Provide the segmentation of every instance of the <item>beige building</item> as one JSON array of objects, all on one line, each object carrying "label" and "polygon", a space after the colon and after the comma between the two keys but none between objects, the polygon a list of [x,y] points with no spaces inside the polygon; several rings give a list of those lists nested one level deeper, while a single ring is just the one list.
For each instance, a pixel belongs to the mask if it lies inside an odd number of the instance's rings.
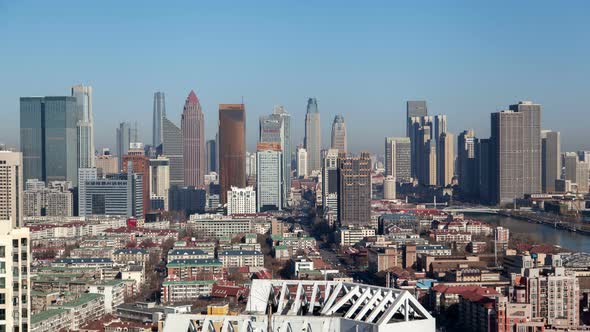
[{"label": "beige building", "polygon": [[5,317],[0,323],[0,331],[27,331],[30,324],[31,301],[30,290],[30,241],[28,228],[18,228],[12,229],[9,221],[3,219],[0,223],[0,297],[4,301],[0,301],[0,317]]},{"label": "beige building", "polygon": [[22,221],[23,184],[22,153],[9,151],[0,151],[0,220],[11,221],[12,227],[17,227],[21,225]]},{"label": "beige building", "polygon": [[103,175],[110,174],[114,174],[119,172],[118,165],[118,157],[111,155],[101,155],[95,157],[95,162],[96,168],[101,170]]},{"label": "beige building", "polygon": [[438,179],[437,185],[443,187],[451,184],[454,174],[455,157],[454,148],[454,135],[447,132],[443,132],[440,136],[438,144],[438,154],[437,159],[438,163],[438,167],[437,171]]}]

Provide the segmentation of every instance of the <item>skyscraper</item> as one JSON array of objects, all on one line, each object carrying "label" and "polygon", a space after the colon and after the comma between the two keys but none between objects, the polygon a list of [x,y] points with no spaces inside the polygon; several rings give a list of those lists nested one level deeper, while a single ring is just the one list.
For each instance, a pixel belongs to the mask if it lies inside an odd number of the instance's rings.
[{"label": "skyscraper", "polygon": [[409,137],[386,137],[385,142],[385,175],[394,177],[397,182],[410,182],[411,178],[411,143]]},{"label": "skyscraper", "polygon": [[217,142],[215,139],[211,139],[206,142],[206,155],[207,165],[206,173],[217,172],[218,172],[217,165]]},{"label": "skyscraper", "polygon": [[411,120],[412,117],[422,117],[428,115],[426,101],[407,101],[406,110],[407,125],[406,130],[406,136],[411,137],[410,132],[411,132],[411,128],[413,124]]},{"label": "skyscraper", "polygon": [[360,157],[351,157],[341,154],[338,163],[338,218],[340,226],[359,225],[369,225],[371,218],[371,161],[369,153],[361,153]]},{"label": "skyscraper", "polygon": [[186,100],[182,116],[181,127],[183,137],[184,175],[184,182],[185,186],[193,186],[199,188],[204,187],[204,178],[206,166],[205,153],[204,122],[204,117],[202,112],[200,103],[195,93],[191,90]]},{"label": "skyscraper", "polygon": [[512,203],[514,199],[521,198],[526,194],[541,193],[541,131],[540,127],[541,115],[541,106],[528,101],[510,106],[510,110],[492,113],[491,118],[491,140],[493,150],[491,158],[494,163],[493,168],[492,191],[494,202],[502,205]]},{"label": "skyscraper", "polygon": [[283,205],[283,179],[282,175],[283,167],[283,158],[280,143],[276,142],[259,142],[257,145],[256,164],[257,170],[256,175],[257,195],[256,193],[257,205],[257,211],[262,212],[272,210],[281,210]]},{"label": "skyscraper", "polygon": [[127,154],[123,156],[123,173],[132,173],[141,175],[142,179],[141,188],[142,197],[143,215],[150,211],[150,190],[149,186],[150,162],[149,158],[144,153],[143,144],[139,143],[132,143],[132,144]]},{"label": "skyscraper", "polygon": [[555,131],[544,130],[541,132],[542,142],[542,191],[545,193],[551,193],[555,192],[555,181],[561,177],[561,156],[560,133]]},{"label": "skyscraper", "polygon": [[458,137],[457,168],[458,181],[462,192],[468,195],[477,197],[479,194],[479,161],[477,157],[478,152],[477,149],[477,140],[473,129],[469,129],[461,133]]},{"label": "skyscraper", "polygon": [[564,173],[564,180],[568,180],[577,185],[577,193],[588,193],[589,189],[589,177],[590,163],[586,162],[580,160],[578,154],[574,152],[567,152],[563,154],[565,172]]},{"label": "skyscraper", "polygon": [[164,210],[168,210],[169,206],[168,201],[170,185],[170,160],[166,157],[160,156],[156,159],[149,159],[149,177],[150,199],[153,197],[157,197],[161,198],[164,204]]},{"label": "skyscraper", "polygon": [[77,124],[78,120],[78,110],[75,97],[24,97],[20,99],[20,142],[23,155],[23,170],[24,180],[33,179],[39,179],[43,181],[70,181],[77,186],[78,144]]},{"label": "skyscraper", "polygon": [[184,172],[183,149],[183,138],[181,129],[173,123],[165,116],[162,121],[163,138],[162,143],[162,155],[168,158],[170,162],[170,187],[177,186],[184,186]]},{"label": "skyscraper", "polygon": [[10,227],[20,227],[22,224],[23,198],[23,158],[21,152],[4,151],[0,150],[0,220],[5,221],[10,220]]},{"label": "skyscraper", "polygon": [[322,205],[325,211],[331,210],[335,211],[337,208],[337,201],[328,200],[329,195],[335,195],[336,198],[338,194],[338,180],[339,156],[345,156],[346,154],[336,149],[329,149],[326,156],[323,160],[322,175]]},{"label": "skyscraper", "polygon": [[[246,156],[245,137],[245,108],[244,104],[220,104],[219,109],[219,166],[221,193],[227,193],[233,186],[241,188],[245,187],[246,179],[245,172],[246,168],[245,161]],[[221,195],[222,204],[226,203],[226,195]]]},{"label": "skyscraper", "polygon": [[123,161],[122,157],[127,154],[131,143],[134,143],[138,141],[138,136],[137,129],[132,127],[129,122],[121,122],[116,132],[117,136],[117,152],[119,167],[119,172],[123,167]]},{"label": "skyscraper", "polygon": [[279,143],[281,147],[283,161],[282,170],[282,202],[286,205],[290,187],[291,179],[291,139],[290,116],[285,110],[283,106],[278,105],[273,108],[273,113],[269,115],[260,117],[259,128],[259,142],[274,143]]},{"label": "skyscraper", "polygon": [[450,185],[452,181],[454,174],[455,157],[454,150],[454,135],[447,132],[443,132],[440,136],[439,140],[438,149],[437,162],[438,166],[437,173],[438,178],[437,185],[444,187]]},{"label": "skyscraper", "polygon": [[308,156],[308,171],[310,174],[321,169],[321,130],[320,115],[317,104],[317,100],[314,98],[309,98],[308,100],[306,117],[305,122],[305,138],[304,143]]},{"label": "skyscraper", "polygon": [[347,138],[346,127],[343,116],[339,114],[335,116],[332,126],[331,137],[331,149],[338,149],[339,152],[347,153]]},{"label": "skyscraper", "polygon": [[102,215],[110,215],[142,217],[144,215],[143,200],[143,175],[129,172],[110,175],[105,179],[101,179],[89,180],[85,182],[84,195],[79,197],[79,204],[85,208],[79,210],[79,216]]},{"label": "skyscraper", "polygon": [[299,147],[297,150],[297,177],[300,178],[306,178],[308,174],[307,169],[308,162],[307,161],[307,152],[304,147]]},{"label": "skyscraper", "polygon": [[92,87],[90,86],[77,85],[72,87],[71,91],[71,95],[76,98],[76,105],[78,109],[78,120],[77,124],[78,142],[78,167],[86,168],[95,166],[95,152],[93,119],[92,96]]},{"label": "skyscraper", "polygon": [[153,116],[152,143],[153,147],[157,148],[163,141],[163,127],[162,125],[163,119],[166,115],[165,98],[164,92],[154,92],[153,111]]}]

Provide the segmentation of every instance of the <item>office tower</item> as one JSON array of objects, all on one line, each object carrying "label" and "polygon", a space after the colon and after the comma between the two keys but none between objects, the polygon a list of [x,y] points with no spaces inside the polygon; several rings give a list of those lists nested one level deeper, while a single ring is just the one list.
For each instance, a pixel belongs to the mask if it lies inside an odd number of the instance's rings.
[{"label": "office tower", "polygon": [[309,98],[308,100],[306,117],[305,122],[305,134],[304,145],[308,155],[308,173],[310,174],[321,169],[321,130],[320,115],[317,104],[317,100],[314,98]]},{"label": "office tower", "polygon": [[494,203],[495,177],[496,172],[495,170],[496,164],[492,156],[494,151],[492,139],[480,139],[476,141],[476,157],[478,166],[479,180],[479,196],[481,201],[487,203]]},{"label": "office tower", "polygon": [[544,130],[541,132],[542,146],[542,191],[545,193],[550,193],[555,192],[555,181],[561,178],[561,154],[560,133],[555,131]]},{"label": "office tower", "polygon": [[170,186],[183,186],[184,182],[184,172],[183,149],[183,138],[181,129],[169,120],[168,118],[164,117],[162,123],[163,136],[162,149],[162,155],[168,158],[170,162]]},{"label": "office tower", "polygon": [[132,143],[128,152],[128,154],[123,156],[123,173],[132,173],[141,175],[142,179],[142,205],[144,216],[150,209],[150,190],[149,186],[150,182],[149,180],[150,162],[149,158],[144,153],[143,144],[139,143]]},{"label": "office tower", "polygon": [[526,194],[541,193],[541,131],[540,127],[541,115],[541,106],[527,101],[509,106],[510,110],[492,113],[491,118],[491,138],[494,150],[492,156],[495,163],[494,168],[494,185],[493,192],[496,204],[504,204],[512,203],[514,199],[521,198]]},{"label": "office tower", "polygon": [[590,162],[590,151],[584,151],[582,150],[577,152],[579,157],[580,161]]},{"label": "office tower", "polygon": [[[240,187],[245,187],[246,180],[245,171],[245,160],[246,156],[245,137],[245,108],[244,104],[220,104],[219,109],[219,167],[221,192],[226,193],[233,186]],[[222,204],[226,203],[226,196],[221,194]]]},{"label": "office tower", "polygon": [[283,106],[278,105],[274,106],[272,114],[260,117],[259,126],[259,142],[274,143],[280,143],[283,158],[282,181],[284,185],[282,187],[282,201],[286,206],[288,198],[291,180],[291,139],[290,116],[285,110]]},{"label": "office tower", "polygon": [[10,227],[22,227],[23,194],[23,156],[20,152],[16,152],[0,150],[0,220],[10,220]]},{"label": "office tower", "polygon": [[2,277],[0,277],[0,298],[3,302],[0,311],[3,315],[0,324],[0,331],[29,331],[31,312],[31,295],[30,264],[32,259],[31,250],[30,234],[28,228],[12,228],[9,221],[4,220],[0,220],[0,256],[2,271]]},{"label": "office tower", "polygon": [[77,181],[78,155],[78,137],[77,133],[78,111],[75,97],[24,97],[20,99],[20,143],[23,156],[23,172],[24,180],[33,179],[39,179],[43,181],[70,181],[76,185]]},{"label": "office tower", "polygon": [[217,172],[218,172],[217,167],[217,141],[214,139],[212,139],[207,141],[206,146],[206,173]]},{"label": "office tower", "polygon": [[297,150],[297,177],[300,178],[306,178],[308,175],[307,167],[308,163],[307,158],[307,152],[304,147],[299,147]]},{"label": "office tower", "polygon": [[[338,173],[339,163],[338,161],[340,156],[346,156],[345,152],[339,153],[338,149],[329,149],[323,161],[322,174],[322,205],[325,211],[331,210],[335,212],[338,207],[337,205],[338,185]],[[331,200],[328,202],[328,197],[333,197],[337,200]]]},{"label": "office tower", "polygon": [[256,157],[256,153],[252,153],[248,152],[246,154],[246,174],[247,178],[255,178],[257,173]]},{"label": "office tower", "polygon": [[467,130],[458,135],[457,168],[457,172],[459,184],[462,192],[471,196],[479,196],[479,161],[477,158],[477,140],[473,129]]},{"label": "office tower", "polygon": [[410,137],[411,128],[413,124],[411,120],[412,117],[423,117],[428,115],[426,101],[407,101],[406,110],[407,125],[406,130],[406,136]]},{"label": "office tower", "polygon": [[580,161],[578,154],[574,152],[567,152],[563,154],[564,164],[564,179],[571,182],[577,184],[577,193],[587,193],[589,190],[589,169],[590,163],[582,161]]},{"label": "office tower", "polygon": [[165,96],[165,92],[154,92],[153,111],[153,118],[152,141],[152,146],[156,148],[162,144],[163,140],[163,120],[166,116]]},{"label": "office tower", "polygon": [[259,142],[257,145],[256,161],[257,169],[256,175],[257,201],[257,211],[262,212],[272,210],[281,210],[283,205],[283,178],[282,174],[283,168],[283,157],[280,143],[264,142]]},{"label": "office tower", "polygon": [[344,154],[340,154],[338,172],[338,218],[340,226],[359,225],[369,225],[371,218],[371,161],[369,153],[361,153],[360,157],[348,157]]},{"label": "office tower", "polygon": [[162,208],[167,211],[169,207],[168,200],[170,185],[170,160],[166,157],[160,156],[156,159],[149,159],[149,178],[150,198],[155,197],[162,198],[164,207]]},{"label": "office tower", "polygon": [[231,187],[231,190],[227,192],[227,215],[244,214],[255,214],[256,212],[257,201],[256,200],[256,192],[253,187],[249,186],[250,187],[243,188]]},{"label": "office tower", "polygon": [[78,167],[88,168],[89,167],[94,167],[95,148],[94,141],[93,113],[92,102],[92,87],[90,86],[76,85],[71,88],[71,95],[76,98],[76,104],[78,111],[77,134],[78,132]]},{"label": "office tower", "polygon": [[117,136],[117,153],[118,159],[118,171],[120,172],[123,167],[123,161],[122,157],[127,154],[131,143],[134,143],[138,141],[138,133],[136,128],[133,128],[129,122],[121,122],[116,132]]},{"label": "office tower", "polygon": [[108,154],[107,155],[103,154],[95,157],[95,166],[98,170],[99,174],[107,175],[108,174],[114,174],[119,172],[118,164],[119,158],[115,156]]},{"label": "office tower", "polygon": [[437,171],[438,171],[437,145],[434,140],[430,140],[425,143],[424,147],[423,170],[422,184],[429,186],[433,186],[437,185],[438,177]]},{"label": "office tower", "polygon": [[411,182],[411,143],[409,137],[386,137],[385,142],[385,176],[392,176],[399,182]]},{"label": "office tower", "polygon": [[395,200],[396,198],[396,181],[395,177],[391,176],[386,176],[383,183],[384,199],[385,200]]},{"label": "office tower", "polygon": [[69,186],[62,186],[55,182],[50,183],[48,187],[45,187],[43,181],[43,186],[41,187],[36,185],[32,188],[27,188],[23,194],[23,216],[73,216],[73,196]]},{"label": "office tower", "polygon": [[184,180],[185,186],[192,186],[200,188],[204,186],[204,178],[206,166],[205,153],[204,122],[204,117],[202,112],[200,103],[195,93],[191,90],[186,100],[182,115],[181,126],[181,130],[183,135],[184,175]]},{"label": "office tower", "polygon": [[332,126],[331,137],[331,148],[336,149],[340,152],[347,153],[347,140],[346,125],[343,116],[339,114],[335,116]]},{"label": "office tower", "polygon": [[283,197],[283,201],[285,205],[287,204],[291,186],[292,166],[292,158],[293,150],[292,152],[291,131],[291,116],[285,109],[282,105],[275,105],[273,109],[273,115],[280,117],[282,123],[281,140],[281,144],[283,155],[283,186],[284,190]]},{"label": "office tower", "polygon": [[98,179],[98,175],[97,168],[78,168],[78,177],[79,181],[78,190],[78,207],[77,211],[79,216],[83,216],[86,210],[87,212],[86,200],[81,198],[86,197],[86,184],[90,181],[94,181]]},{"label": "office tower", "polygon": [[438,165],[437,172],[438,179],[437,184],[439,186],[445,187],[451,184],[454,176],[455,155],[454,152],[454,135],[450,133],[444,132],[440,135],[438,147],[437,164]]},{"label": "office tower", "polygon": [[[79,196],[79,216],[104,215],[109,215],[133,217],[144,217],[143,204],[143,175],[130,172],[110,175],[104,179],[89,180],[85,182],[83,191]],[[90,169],[80,169],[84,171]]]},{"label": "office tower", "polygon": [[170,211],[184,212],[187,217],[192,214],[197,214],[204,213],[206,204],[207,202],[206,191],[207,190],[193,187],[172,187],[169,191],[169,207]]},{"label": "office tower", "polygon": [[[411,153],[412,177],[417,178],[421,184],[427,184],[431,181],[425,181],[427,175],[433,175],[425,173],[425,170],[431,168],[427,165],[433,159],[423,159],[430,154],[430,150],[433,146],[436,149],[434,159],[439,153],[439,149],[438,145],[441,135],[447,131],[447,119],[446,115],[436,115],[434,116],[429,116],[411,117],[408,121],[408,126],[409,136],[411,143]],[[435,159],[436,166],[434,172],[439,165]]]}]

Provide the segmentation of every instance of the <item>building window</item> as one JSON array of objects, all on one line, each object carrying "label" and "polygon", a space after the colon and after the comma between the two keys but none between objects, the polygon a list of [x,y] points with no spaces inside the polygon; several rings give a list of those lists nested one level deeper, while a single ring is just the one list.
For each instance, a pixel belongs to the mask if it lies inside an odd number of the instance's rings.
[{"label": "building window", "polygon": [[[6,286],[6,278],[4,277],[0,277],[0,288],[5,288]],[[4,295],[3,293],[2,295]]]},{"label": "building window", "polygon": [[0,304],[6,304],[6,294],[2,293],[0,293]]},{"label": "building window", "polygon": [[6,320],[6,309],[0,309],[0,320]]},{"label": "building window", "polygon": [[5,246],[0,246],[0,257],[5,257]]}]

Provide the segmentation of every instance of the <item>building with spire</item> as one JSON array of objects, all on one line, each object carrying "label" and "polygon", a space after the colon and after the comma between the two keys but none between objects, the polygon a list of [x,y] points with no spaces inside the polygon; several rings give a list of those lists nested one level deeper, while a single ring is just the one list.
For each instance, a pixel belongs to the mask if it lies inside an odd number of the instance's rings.
[{"label": "building with spire", "polygon": [[193,186],[199,188],[204,187],[204,178],[206,166],[205,151],[204,122],[204,118],[199,100],[193,90],[191,90],[186,100],[181,119],[181,128],[183,139],[184,175],[184,182],[185,186]]},{"label": "building with spire", "polygon": [[321,129],[320,114],[319,112],[316,98],[309,98],[308,100],[306,117],[305,122],[305,135],[304,144],[308,157],[308,174],[321,170]]},{"label": "building with spire", "polygon": [[332,126],[331,135],[331,149],[338,149],[338,151],[343,153],[347,153],[347,137],[346,126],[343,115],[339,114],[335,116]]},{"label": "building with spire", "polygon": [[153,109],[153,117],[152,140],[152,144],[155,149],[162,144],[163,140],[163,124],[162,126],[163,119],[166,115],[165,98],[165,92],[154,92]]}]

